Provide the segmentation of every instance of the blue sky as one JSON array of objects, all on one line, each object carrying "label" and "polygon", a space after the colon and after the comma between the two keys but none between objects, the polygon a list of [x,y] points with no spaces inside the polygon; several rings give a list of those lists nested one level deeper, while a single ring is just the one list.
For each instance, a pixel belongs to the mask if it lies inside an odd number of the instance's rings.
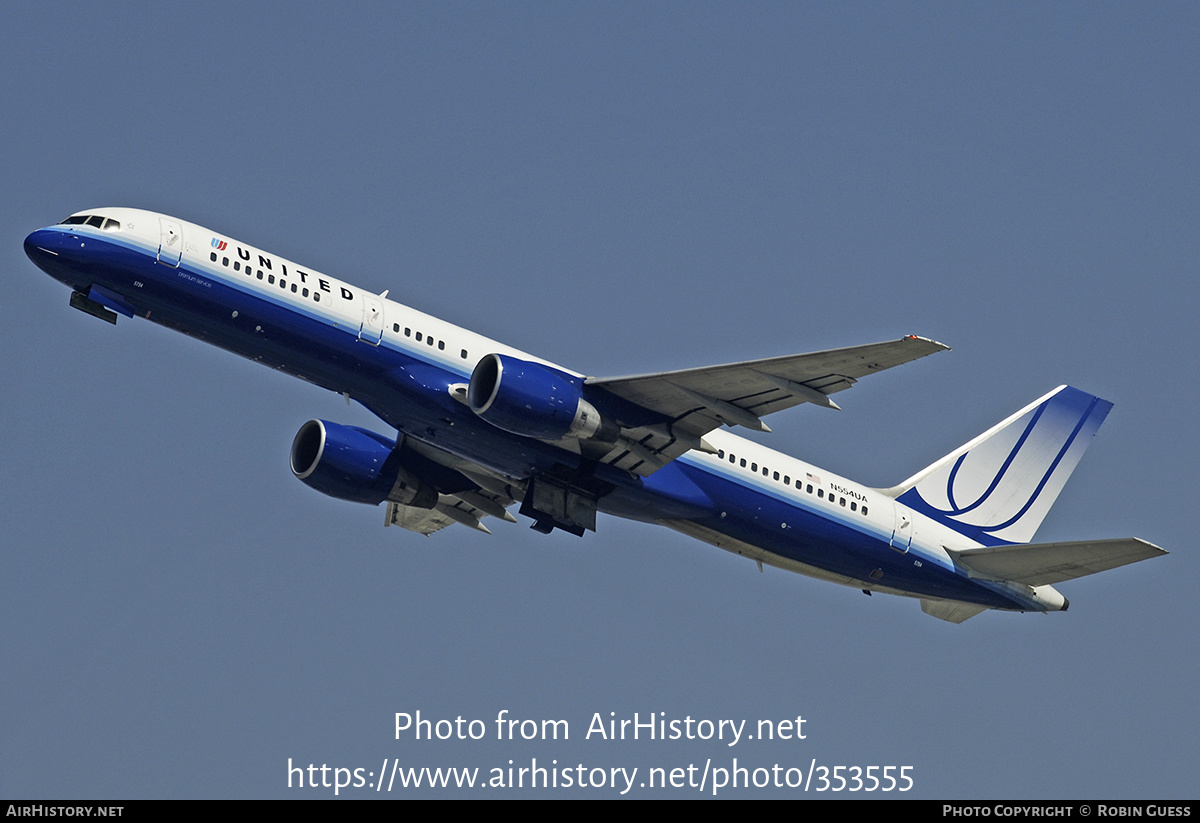
[{"label": "blue sky", "polygon": [[[287,762],[373,769],[387,756],[415,766],[491,767],[543,763],[648,769],[696,764],[913,766],[914,797],[1195,797],[1196,559],[1190,535],[1196,459],[1197,169],[1200,12],[1189,4],[429,4],[155,4],[12,6],[0,39],[6,288],[0,576],[0,796],[55,797],[327,797],[329,790],[288,790]],[[102,204],[149,208],[196,222],[592,375],[630,374],[924,335],[955,349],[871,379],[838,398],[843,413],[804,406],[772,419],[768,444],[873,486],[895,483],[1064,381],[1117,404],[1037,539],[1140,536],[1173,552],[1169,557],[1061,585],[1072,611],[1048,616],[987,613],[957,627],[924,616],[914,600],[875,596],[767,569],[668,531],[606,518],[583,539],[499,523],[490,537],[456,529],[427,538],[381,527],[384,512],[320,497],[290,476],[286,453],[296,429],[311,416],[383,428],[339,397],[140,320],[111,327],[67,307],[68,294],[23,257],[25,233]],[[592,715],[805,720],[805,741],[585,741]],[[396,741],[395,712],[433,717],[567,719],[570,741]],[[609,789],[495,792],[496,796],[611,797]]]}]

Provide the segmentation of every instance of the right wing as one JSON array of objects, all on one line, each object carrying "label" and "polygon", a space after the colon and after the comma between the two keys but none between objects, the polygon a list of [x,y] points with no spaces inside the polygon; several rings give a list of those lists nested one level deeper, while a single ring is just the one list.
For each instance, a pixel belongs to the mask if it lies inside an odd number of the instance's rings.
[{"label": "right wing", "polygon": [[692,448],[704,449],[703,435],[723,425],[737,425],[769,432],[761,417],[807,402],[838,409],[828,395],[850,388],[862,377],[950,348],[938,342],[912,335],[895,341],[714,366],[613,378],[587,378],[585,385],[607,392],[669,419],[666,423],[623,428],[620,442],[601,460],[645,477]]}]

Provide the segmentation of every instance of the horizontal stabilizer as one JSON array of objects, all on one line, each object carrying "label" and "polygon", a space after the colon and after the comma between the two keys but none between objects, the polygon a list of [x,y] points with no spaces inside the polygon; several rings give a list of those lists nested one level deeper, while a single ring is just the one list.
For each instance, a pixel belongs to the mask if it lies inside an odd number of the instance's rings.
[{"label": "horizontal stabilizer", "polygon": [[1050,585],[1107,570],[1142,560],[1168,554],[1165,550],[1138,538],[1119,539],[1012,545],[959,550],[947,549],[952,558],[975,578],[1012,581],[1034,586]]},{"label": "horizontal stabilizer", "polygon": [[987,607],[961,602],[930,599],[921,599],[921,608],[925,613],[942,620],[958,624],[984,611]]}]

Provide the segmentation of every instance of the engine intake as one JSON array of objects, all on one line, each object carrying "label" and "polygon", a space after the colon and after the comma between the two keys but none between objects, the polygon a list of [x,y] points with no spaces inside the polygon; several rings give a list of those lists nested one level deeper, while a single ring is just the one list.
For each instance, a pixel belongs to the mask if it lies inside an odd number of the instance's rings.
[{"label": "engine intake", "polygon": [[619,426],[603,417],[582,395],[583,380],[551,367],[509,356],[492,353],[482,358],[474,369],[468,386],[467,397],[468,405],[474,413],[493,425],[512,433],[541,440],[553,441],[569,438],[614,443],[619,435]]},{"label": "engine intake", "polygon": [[396,441],[365,429],[318,420],[310,420],[302,426],[295,436],[291,449],[290,462],[294,475],[308,486],[334,498],[374,505],[386,500],[405,505],[428,509],[433,508],[438,501],[438,493],[434,487],[419,478],[402,464],[400,450],[396,448]]}]

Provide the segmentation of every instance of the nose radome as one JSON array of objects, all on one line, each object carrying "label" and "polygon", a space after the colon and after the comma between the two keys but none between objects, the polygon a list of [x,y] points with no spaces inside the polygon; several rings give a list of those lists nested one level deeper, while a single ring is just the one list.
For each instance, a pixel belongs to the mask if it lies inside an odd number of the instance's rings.
[{"label": "nose radome", "polygon": [[25,253],[33,262],[41,267],[42,262],[57,255],[57,233],[46,229],[40,229],[30,233],[25,239],[24,244]]},{"label": "nose radome", "polygon": [[71,285],[78,285],[76,275],[88,262],[81,256],[84,251],[86,237],[82,238],[77,234],[57,227],[38,229],[30,234],[24,240],[24,249],[27,256],[40,270],[56,279]]}]

